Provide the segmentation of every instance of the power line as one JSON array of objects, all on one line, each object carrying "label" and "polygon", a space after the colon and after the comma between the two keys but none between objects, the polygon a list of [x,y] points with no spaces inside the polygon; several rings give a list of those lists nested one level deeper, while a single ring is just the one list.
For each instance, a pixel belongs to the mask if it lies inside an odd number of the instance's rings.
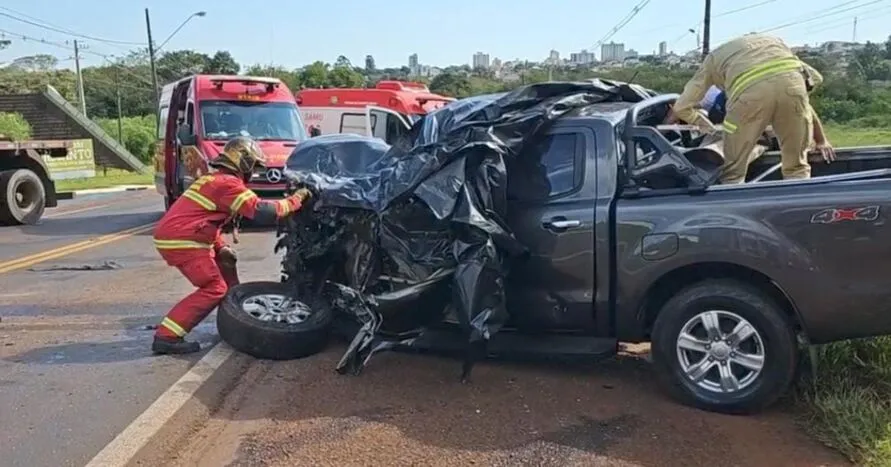
[{"label": "power line", "polygon": [[14,32],[3,29],[0,29],[0,36],[6,37],[7,35],[10,37],[24,40],[29,41],[39,42],[47,45],[51,45],[57,47],[63,48],[67,50],[71,50],[73,46],[67,43],[68,42],[62,43],[41,38],[37,38]]},{"label": "power line", "polygon": [[[121,41],[96,37],[80,33],[63,28],[54,26],[44,21],[29,16],[33,20],[17,16],[12,14],[0,12],[0,16],[6,17],[11,19],[17,21],[37,27],[51,31],[72,36],[110,44],[127,45],[145,45],[144,43],[128,41]],[[23,16],[28,16],[20,13],[16,12],[6,7],[0,7],[0,9],[13,12]]]},{"label": "power line", "polygon": [[[887,12],[891,5],[886,5],[878,8],[860,12],[858,12],[854,15],[841,18],[835,18],[813,24],[802,24],[808,27],[807,31],[813,31],[828,27],[831,25],[850,25],[855,18],[860,18],[859,21],[876,18],[878,13]],[[878,15],[879,17],[884,15]],[[830,26],[833,28],[836,26]]]},{"label": "power line", "polygon": [[[759,7],[778,1],[776,0],[762,0],[756,3],[745,5],[741,7],[712,15],[712,19],[731,15]],[[650,28],[645,31],[639,31],[631,34],[637,36],[642,35],[650,35],[654,32],[670,29],[679,29],[685,26],[683,23],[676,23],[675,24],[667,25],[654,28]],[[691,29],[698,27],[702,22],[701,20],[686,28]]]},{"label": "power line", "polygon": [[594,45],[591,49],[595,49],[611,38],[634,18],[651,0],[642,0],[621,20]]},{"label": "power line", "polygon": [[886,1],[884,0],[874,0],[858,5],[850,6],[847,8],[840,8],[860,1],[862,0],[854,0],[842,3],[834,7],[819,10],[808,15],[800,17],[795,20],[776,26],[758,31],[762,33],[770,32],[795,26],[842,13]]},{"label": "power line", "polygon": [[885,9],[884,13],[878,14],[871,14],[865,17],[854,16],[842,19],[844,21],[837,20],[811,26],[818,26],[815,28],[809,29],[804,31],[806,36],[812,36],[819,33],[843,27],[850,27],[853,19],[857,18],[860,23],[870,20],[882,18],[888,16],[891,12],[887,10],[888,6],[883,8],[870,11],[873,13],[877,13]]}]

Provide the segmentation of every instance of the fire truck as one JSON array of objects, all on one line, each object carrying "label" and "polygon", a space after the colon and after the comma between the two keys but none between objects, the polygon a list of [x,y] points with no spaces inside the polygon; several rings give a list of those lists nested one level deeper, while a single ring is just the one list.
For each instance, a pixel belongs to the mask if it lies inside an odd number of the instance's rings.
[{"label": "fire truck", "polygon": [[158,135],[160,142],[155,157],[155,185],[168,208],[194,180],[208,172],[208,162],[218,155],[228,140],[236,136],[249,136],[258,142],[266,155],[268,168],[256,172],[247,186],[263,198],[281,197],[286,187],[282,181],[284,164],[294,147],[308,137],[293,95],[286,85],[278,79],[263,77],[212,75],[194,75],[164,86],[159,101],[159,122]]},{"label": "fire truck", "polygon": [[421,116],[454,100],[453,98],[431,93],[427,86],[422,83],[382,80],[373,88],[355,88],[301,89],[295,97],[308,132],[311,127],[317,127],[324,134],[349,133],[377,137],[389,142],[393,140],[408,129],[414,121]]}]

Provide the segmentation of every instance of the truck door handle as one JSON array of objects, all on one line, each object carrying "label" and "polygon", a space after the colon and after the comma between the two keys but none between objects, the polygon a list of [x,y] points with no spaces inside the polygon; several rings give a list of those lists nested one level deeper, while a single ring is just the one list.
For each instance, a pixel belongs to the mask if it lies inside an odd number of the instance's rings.
[{"label": "truck door handle", "polygon": [[555,218],[544,222],[543,225],[546,228],[553,230],[563,230],[577,227],[581,226],[581,221],[577,220],[571,220],[560,217],[561,218]]}]

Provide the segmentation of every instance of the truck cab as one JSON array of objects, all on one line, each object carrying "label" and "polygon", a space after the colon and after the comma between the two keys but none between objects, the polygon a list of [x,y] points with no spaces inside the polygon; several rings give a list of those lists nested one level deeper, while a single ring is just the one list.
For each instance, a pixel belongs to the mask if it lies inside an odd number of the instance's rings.
[{"label": "truck cab", "polygon": [[249,136],[258,142],[266,155],[268,167],[255,173],[248,187],[262,197],[271,198],[280,197],[286,188],[282,180],[282,169],[289,154],[296,145],[308,137],[292,93],[283,82],[274,78],[242,76],[196,75],[179,80],[163,87],[158,110],[158,133],[159,143],[155,159],[155,186],[164,199],[167,207],[197,178],[209,172],[208,162],[217,156],[228,140],[236,136]]},{"label": "truck cab", "polygon": [[374,88],[360,89],[304,89],[297,92],[296,100],[301,110],[301,115],[307,127],[317,127],[322,135],[346,133],[376,137],[389,143],[406,133],[411,124],[422,116],[456,99],[432,93],[423,83],[382,80]]}]

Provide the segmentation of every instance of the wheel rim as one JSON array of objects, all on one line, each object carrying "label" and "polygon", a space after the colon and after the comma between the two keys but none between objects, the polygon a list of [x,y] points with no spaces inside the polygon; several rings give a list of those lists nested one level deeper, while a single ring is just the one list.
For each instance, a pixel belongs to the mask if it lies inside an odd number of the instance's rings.
[{"label": "wheel rim", "polygon": [[34,183],[24,182],[16,185],[14,189],[14,197],[16,206],[20,209],[27,212],[33,210],[36,206],[40,197],[39,188]]},{"label": "wheel rim", "polygon": [[306,304],[283,295],[277,294],[262,294],[250,296],[242,302],[241,309],[247,314],[257,320],[267,322],[275,322],[285,324],[298,324],[307,320],[312,314],[311,310]]},{"label": "wheel rim", "polygon": [[751,323],[737,314],[721,310],[710,310],[698,314],[685,323],[678,336],[676,344],[677,356],[681,370],[687,379],[698,387],[711,392],[727,394],[737,392],[746,388],[755,382],[762,372],[765,360],[765,350],[762,337]]}]

